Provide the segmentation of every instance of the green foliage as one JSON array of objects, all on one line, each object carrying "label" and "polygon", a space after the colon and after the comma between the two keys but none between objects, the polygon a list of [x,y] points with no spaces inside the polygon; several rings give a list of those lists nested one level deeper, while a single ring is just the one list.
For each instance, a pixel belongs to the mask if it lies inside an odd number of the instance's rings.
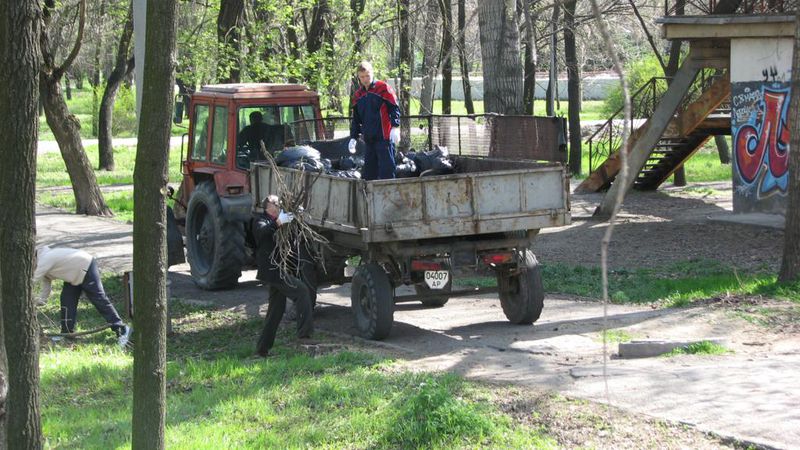
[{"label": "green foliage", "polygon": [[136,97],[134,89],[122,84],[117,93],[113,110],[112,129],[112,136],[119,137],[123,137],[136,136],[138,127],[138,120],[136,114]]},{"label": "green foliage", "polygon": [[[631,96],[635,94],[637,90],[654,77],[663,77],[664,73],[657,58],[652,55],[636,60],[626,67],[624,71],[629,88]],[[609,91],[608,97],[605,99],[603,111],[605,118],[609,117],[622,108],[624,103],[622,87],[618,85]],[[666,87],[666,80],[660,80],[659,85],[662,92]]]},{"label": "green foliage", "polygon": [[687,346],[677,348],[664,355],[668,357],[672,356],[683,355],[718,355],[730,353],[732,351],[723,346],[710,341],[702,341],[687,345]]},{"label": "green foliage", "polygon": [[[167,368],[167,447],[182,449],[259,448],[553,448],[555,443],[536,429],[516,424],[491,401],[489,391],[452,375],[411,373],[396,369],[392,360],[377,355],[348,351],[335,344],[318,346],[329,351],[311,355],[295,344],[290,327],[280,329],[272,357],[264,359],[250,357],[263,320],[172,300],[169,306],[177,334],[170,338]],[[107,332],[70,342],[43,345],[40,359],[43,431],[47,447],[76,448],[116,448],[129,446],[132,381],[132,357],[113,346],[113,333]],[[88,329],[103,321],[97,313],[88,311],[88,302],[81,302],[81,325]],[[46,311],[53,318],[59,313],[55,304]]]}]

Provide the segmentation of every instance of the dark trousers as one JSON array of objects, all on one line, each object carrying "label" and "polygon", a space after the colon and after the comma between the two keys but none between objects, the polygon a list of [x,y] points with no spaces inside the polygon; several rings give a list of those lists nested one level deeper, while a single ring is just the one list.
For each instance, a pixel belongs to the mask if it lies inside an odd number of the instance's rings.
[{"label": "dark trousers", "polygon": [[391,179],[395,178],[396,168],[394,155],[395,151],[394,144],[390,141],[378,141],[376,142],[367,142],[364,157],[364,164],[363,168],[362,179],[366,180],[385,179]]},{"label": "dark trousers", "polygon": [[269,283],[269,302],[263,330],[257,344],[257,353],[265,357],[273,345],[278,327],[285,310],[287,297],[295,300],[297,313],[297,334],[299,338],[309,337],[313,330],[312,309],[308,286],[298,278],[287,275],[287,279]]},{"label": "dark trousers", "polygon": [[81,284],[76,286],[65,281],[60,297],[61,313],[61,333],[73,333],[77,316],[77,308],[78,302],[81,292],[85,292],[87,297],[106,321],[115,331],[124,324],[105,292],[101,280],[100,273],[94,260],[93,259]]}]

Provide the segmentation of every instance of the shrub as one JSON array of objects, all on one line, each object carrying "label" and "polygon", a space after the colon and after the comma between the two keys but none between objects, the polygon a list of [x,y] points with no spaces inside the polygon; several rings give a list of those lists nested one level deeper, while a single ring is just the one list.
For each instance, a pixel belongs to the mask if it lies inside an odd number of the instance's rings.
[{"label": "shrub", "polygon": [[123,84],[120,87],[115,99],[113,114],[112,133],[113,136],[134,136],[137,132],[138,121],[136,115],[136,98],[134,89],[130,88]]},{"label": "shrub", "polygon": [[[625,69],[625,76],[629,86],[631,96],[641,87],[653,77],[663,77],[664,73],[657,58],[652,55],[647,57],[637,60],[629,64]],[[609,117],[623,107],[623,95],[621,86],[618,85],[611,90],[605,100],[603,111],[605,115]],[[667,83],[662,82],[665,88]]]}]

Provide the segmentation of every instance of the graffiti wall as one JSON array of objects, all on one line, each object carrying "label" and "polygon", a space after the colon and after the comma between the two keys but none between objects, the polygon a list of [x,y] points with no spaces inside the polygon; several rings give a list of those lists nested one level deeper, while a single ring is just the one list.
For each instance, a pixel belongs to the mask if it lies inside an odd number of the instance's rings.
[{"label": "graffiti wall", "polygon": [[735,213],[759,212],[785,214],[787,195],[788,175],[789,129],[787,125],[790,99],[791,59],[791,39],[745,39],[733,41],[731,50],[731,114],[733,166],[733,205]]}]

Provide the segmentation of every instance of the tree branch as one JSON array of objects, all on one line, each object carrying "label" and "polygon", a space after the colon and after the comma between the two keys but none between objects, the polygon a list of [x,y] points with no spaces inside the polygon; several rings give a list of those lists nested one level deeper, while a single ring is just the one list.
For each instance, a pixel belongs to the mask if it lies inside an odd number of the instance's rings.
[{"label": "tree branch", "polygon": [[61,66],[57,68],[53,71],[51,76],[55,79],[60,79],[64,73],[71,65],[79,53],[81,47],[85,24],[86,0],[80,0],[79,7],[79,23],[78,32],[75,43],[72,50]]}]

